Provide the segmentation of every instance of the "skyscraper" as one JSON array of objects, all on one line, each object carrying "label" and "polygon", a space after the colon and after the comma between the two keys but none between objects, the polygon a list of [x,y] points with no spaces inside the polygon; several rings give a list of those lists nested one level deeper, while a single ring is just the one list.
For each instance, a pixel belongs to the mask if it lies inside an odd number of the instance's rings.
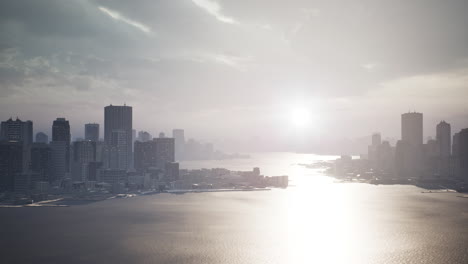
[{"label": "skyscraper", "polygon": [[128,155],[128,149],[130,145],[128,141],[128,136],[126,131],[122,129],[114,129],[111,134],[111,139],[109,143],[105,145],[104,150],[103,160],[104,168],[108,169],[129,170],[130,166]]},{"label": "skyscraper", "polygon": [[173,129],[172,134],[173,139],[174,137],[175,143],[175,158],[176,160],[180,160],[184,159],[184,153],[185,141],[184,130],[182,129]]},{"label": "skyscraper", "polygon": [[84,181],[88,179],[88,171],[89,171],[88,167],[90,162],[96,162],[96,142],[92,141],[78,141],[73,143],[73,153],[72,172],[72,176],[75,181]]},{"label": "skyscraper", "polygon": [[14,191],[14,187],[15,177],[17,177],[24,172],[23,163],[24,148],[22,142],[0,142],[0,191]]},{"label": "skyscraper", "polygon": [[[129,169],[132,162],[132,155],[133,151],[132,146],[132,107],[124,105],[125,106],[115,106],[111,105],[104,108],[104,140],[106,145],[112,145],[112,133],[117,130],[125,132],[126,139],[124,144],[127,153],[126,155],[127,161],[124,167],[127,169]],[[119,133],[121,136],[122,134],[120,131]]]},{"label": "skyscraper", "polygon": [[43,143],[47,144],[49,142],[47,134],[46,134],[42,132],[38,132],[35,137],[35,142],[38,143]]},{"label": "skyscraper", "polygon": [[85,124],[85,140],[96,142],[100,141],[99,140],[99,124],[93,123],[87,123],[89,124]]},{"label": "skyscraper", "polygon": [[154,139],[156,142],[156,150],[157,152],[156,157],[156,161],[157,167],[163,170],[165,169],[166,163],[175,161],[175,142],[174,138],[167,138],[165,137],[161,138],[162,137]]},{"label": "skyscraper", "polygon": [[459,173],[458,177],[461,178],[466,184],[468,181],[468,128],[466,128],[461,130],[458,134],[458,159]]},{"label": "skyscraper", "polygon": [[[65,160],[64,158],[65,166],[65,173],[70,172],[70,148],[71,138],[69,121],[64,118],[57,118],[57,119],[53,121],[52,132],[52,142],[65,142]],[[62,160],[62,157],[58,159]],[[55,161],[54,164],[56,164]]]},{"label": "skyscraper", "polygon": [[49,182],[51,180],[52,172],[52,152],[49,146],[45,143],[39,143],[35,142],[37,143],[33,143],[31,150],[31,171],[39,175],[39,181],[45,181]]},{"label": "skyscraper", "polygon": [[436,137],[438,148],[438,153],[440,156],[445,158],[450,157],[451,151],[451,128],[450,124],[445,122],[444,120],[437,125],[436,130]]},{"label": "skyscraper", "polygon": [[418,146],[423,144],[423,114],[415,112],[408,112],[410,113],[405,113],[401,115],[401,139],[405,142],[413,145],[414,146]]},{"label": "skyscraper", "polygon": [[24,145],[28,145],[32,144],[33,140],[33,125],[32,121],[24,121],[24,122],[19,119],[13,120],[11,118],[6,121],[3,121],[1,124],[0,138],[9,141],[21,141]]},{"label": "skyscraper", "polygon": [[148,168],[153,167],[157,167],[157,147],[155,139],[150,141],[144,142],[136,141],[135,143],[134,158],[135,169],[139,172],[145,172]]}]

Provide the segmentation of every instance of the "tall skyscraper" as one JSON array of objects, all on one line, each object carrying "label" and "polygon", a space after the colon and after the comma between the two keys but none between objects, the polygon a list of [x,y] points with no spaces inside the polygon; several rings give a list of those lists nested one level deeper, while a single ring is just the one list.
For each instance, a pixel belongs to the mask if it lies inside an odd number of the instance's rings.
[{"label": "tall skyscraper", "polygon": [[50,178],[51,182],[60,180],[64,179],[67,175],[68,170],[70,162],[67,158],[67,152],[69,156],[69,149],[70,151],[69,144],[65,141],[51,141],[49,144],[51,150],[52,168],[52,175]]},{"label": "tall skyscraper", "polygon": [[156,150],[157,152],[156,157],[156,161],[157,167],[164,170],[166,165],[166,163],[175,161],[175,142],[174,138],[167,138],[165,137],[161,138],[162,137],[154,139],[156,143]]},{"label": "tall skyscraper", "polygon": [[381,143],[381,134],[379,133],[374,133],[372,136],[372,146],[375,146],[376,147],[380,145]]},{"label": "tall skyscraper", "polygon": [[459,173],[458,177],[462,179],[465,183],[468,183],[468,128],[466,128],[461,130],[458,134],[458,159]]},{"label": "tall skyscraper", "polygon": [[38,132],[35,137],[35,142],[38,143],[43,143],[48,144],[49,142],[49,140],[47,134],[46,134],[42,132]]},{"label": "tall skyscraper", "polygon": [[[125,166],[118,166],[126,168],[124,169],[130,169],[132,162],[132,156],[133,151],[132,146],[132,107],[124,105],[125,106],[115,106],[111,105],[104,108],[104,140],[106,145],[111,146],[112,144],[112,133],[117,130],[124,131],[126,139],[124,144],[125,144],[127,162],[126,162]],[[118,135],[123,135],[120,131]]]},{"label": "tall skyscraper", "polygon": [[39,181],[45,181],[49,182],[51,180],[52,172],[52,152],[49,146],[45,143],[36,143],[38,142],[32,144],[31,151],[31,171],[34,173],[39,175]]},{"label": "tall skyscraper", "polygon": [[99,124],[93,123],[87,123],[89,124],[85,124],[85,140],[96,142],[100,141],[99,140]]},{"label": "tall skyscraper", "polygon": [[[69,121],[64,118],[57,118],[57,119],[53,121],[52,132],[52,142],[64,142],[65,144],[65,158],[63,162],[65,162],[65,173],[71,172],[70,171],[70,149],[71,137]],[[57,147],[57,144],[55,144],[55,147]],[[62,157],[58,159],[62,160]],[[54,164],[56,164],[55,161]]]},{"label": "tall skyscraper", "polygon": [[157,167],[157,147],[155,139],[150,141],[145,142],[137,141],[135,142],[134,159],[135,169],[139,172],[144,172],[149,168],[153,167]]},{"label": "tall skyscraper", "polygon": [[72,174],[73,180],[78,181],[85,181],[88,179],[89,163],[96,161],[96,142],[87,140],[89,141],[80,141],[74,142],[73,147],[73,155],[72,170]]},{"label": "tall skyscraper", "polygon": [[0,142],[0,191],[14,191],[15,178],[24,172],[23,159],[24,153],[23,149],[24,149],[22,142],[11,142]]},{"label": "tall skyscraper", "polygon": [[173,139],[174,137],[175,143],[175,159],[178,160],[183,160],[184,158],[185,145],[185,141],[184,130],[182,129],[173,129],[172,134]]},{"label": "tall skyscraper", "polygon": [[440,156],[445,158],[450,157],[451,151],[451,128],[450,124],[444,121],[442,121],[437,125],[436,130],[436,137],[438,148],[438,153]]},{"label": "tall skyscraper", "polygon": [[25,145],[31,145],[33,142],[33,125],[32,121],[24,121],[24,122],[19,119],[13,120],[11,118],[6,121],[1,122],[0,138],[9,141],[21,141]]},{"label": "tall skyscraper", "polygon": [[408,112],[410,113],[405,113],[401,115],[401,132],[402,140],[414,146],[418,146],[423,144],[423,114],[415,112]]},{"label": "tall skyscraper", "polygon": [[104,150],[103,160],[104,168],[108,169],[129,170],[130,166],[128,155],[129,155],[128,150],[129,146],[131,145],[128,141],[128,135],[126,131],[122,129],[114,129],[111,134],[111,139],[109,143],[105,145]]}]

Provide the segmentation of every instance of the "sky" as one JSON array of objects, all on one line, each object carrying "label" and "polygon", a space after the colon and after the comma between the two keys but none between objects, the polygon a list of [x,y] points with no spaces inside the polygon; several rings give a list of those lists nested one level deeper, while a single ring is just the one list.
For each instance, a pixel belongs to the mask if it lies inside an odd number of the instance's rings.
[{"label": "sky", "polygon": [[187,136],[213,142],[222,148],[239,150],[277,150],[324,151],[349,139],[366,139],[372,132],[381,132],[384,138],[400,139],[400,114],[414,110],[424,113],[425,138],[435,135],[435,125],[443,119],[452,124],[452,133],[468,126],[468,1],[398,0],[335,1],[273,0],[167,0],[163,1],[91,0],[69,1],[54,0],[28,1],[0,1],[0,120],[11,117],[34,121],[34,132],[43,131],[50,134],[52,122],[58,116],[70,120],[73,137],[83,137],[85,122],[103,123],[103,108],[107,105],[131,105],[134,111],[134,128],[157,135],[161,130],[169,135],[172,128],[185,128]]}]

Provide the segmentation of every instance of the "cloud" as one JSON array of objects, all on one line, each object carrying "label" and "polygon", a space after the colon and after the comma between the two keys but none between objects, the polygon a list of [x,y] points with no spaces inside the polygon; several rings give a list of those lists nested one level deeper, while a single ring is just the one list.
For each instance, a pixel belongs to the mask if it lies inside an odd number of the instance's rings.
[{"label": "cloud", "polygon": [[224,16],[226,15],[221,14],[221,6],[216,2],[208,0],[192,0],[193,3],[199,7],[215,17],[218,20],[224,23],[232,24],[236,24],[239,22],[230,17]]},{"label": "cloud", "polygon": [[130,25],[138,29],[147,34],[151,34],[152,32],[151,28],[148,26],[141,23],[128,18],[124,16],[118,12],[107,8],[102,6],[97,7],[100,11],[116,20],[121,21]]}]

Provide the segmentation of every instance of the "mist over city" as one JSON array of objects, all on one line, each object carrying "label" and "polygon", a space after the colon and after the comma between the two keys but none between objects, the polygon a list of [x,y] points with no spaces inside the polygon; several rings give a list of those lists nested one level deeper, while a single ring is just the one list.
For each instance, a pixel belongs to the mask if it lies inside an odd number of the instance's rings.
[{"label": "mist over city", "polygon": [[0,263],[372,263],[468,263],[468,1],[390,0],[150,0],[4,0],[0,2],[0,226]]}]

